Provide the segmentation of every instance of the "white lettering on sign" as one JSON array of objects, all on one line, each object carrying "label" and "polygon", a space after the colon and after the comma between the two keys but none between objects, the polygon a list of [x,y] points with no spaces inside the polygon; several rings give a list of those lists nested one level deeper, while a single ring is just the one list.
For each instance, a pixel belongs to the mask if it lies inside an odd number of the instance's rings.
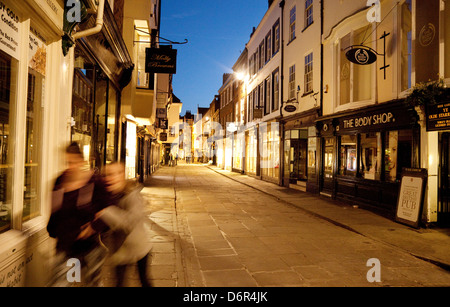
[{"label": "white lettering on sign", "polygon": [[390,123],[395,122],[395,120],[394,115],[390,112],[387,113],[377,114],[369,116],[366,116],[355,118],[343,120],[343,128],[345,129],[361,127],[369,126],[373,125],[386,124]]},{"label": "white lettering on sign", "polygon": [[367,19],[370,23],[377,22],[381,22],[381,10],[380,1],[378,0],[368,0],[367,2],[367,6],[370,7],[371,7],[368,12],[367,15]]}]

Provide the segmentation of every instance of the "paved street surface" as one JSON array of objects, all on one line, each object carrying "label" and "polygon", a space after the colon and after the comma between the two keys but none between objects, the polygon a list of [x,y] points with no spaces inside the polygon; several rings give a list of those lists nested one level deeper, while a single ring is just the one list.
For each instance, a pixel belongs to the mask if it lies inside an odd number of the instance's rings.
[{"label": "paved street surface", "polygon": [[[450,286],[450,238],[448,230],[436,229],[414,229],[397,223],[368,211],[337,203],[325,198],[282,187],[247,176],[222,170],[215,167],[195,164],[180,164],[175,167],[163,167],[152,175],[141,194],[149,201],[147,214],[152,223],[153,235],[152,263],[149,267],[153,286],[160,287],[277,287],[345,286],[368,287],[391,286]],[[140,286],[135,267],[128,271],[128,286]],[[105,286],[114,286],[114,277],[106,268],[105,275]],[[368,282],[367,274],[373,279],[379,277],[381,282]],[[376,260],[368,265],[369,259]],[[378,266],[380,275],[375,271]]]}]

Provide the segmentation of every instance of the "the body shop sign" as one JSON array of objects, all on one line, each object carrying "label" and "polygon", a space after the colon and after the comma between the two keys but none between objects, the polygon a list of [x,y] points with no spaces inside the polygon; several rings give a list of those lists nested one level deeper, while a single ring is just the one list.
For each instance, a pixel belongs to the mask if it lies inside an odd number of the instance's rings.
[{"label": "the body shop sign", "polygon": [[21,26],[19,18],[16,14],[13,9],[8,6],[4,1],[0,1],[0,50],[4,51],[9,55],[17,59],[19,58],[19,43]]}]

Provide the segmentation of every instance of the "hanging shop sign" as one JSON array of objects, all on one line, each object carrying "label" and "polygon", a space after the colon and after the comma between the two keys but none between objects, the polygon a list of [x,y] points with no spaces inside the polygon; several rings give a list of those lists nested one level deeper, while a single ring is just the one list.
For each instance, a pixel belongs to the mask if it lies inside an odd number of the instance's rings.
[{"label": "hanging shop sign", "polygon": [[0,50],[4,51],[9,55],[18,60],[20,54],[19,51],[19,43],[21,27],[20,21],[18,16],[11,8],[7,6],[4,2],[0,1]]},{"label": "hanging shop sign", "polygon": [[164,142],[167,141],[167,133],[162,132],[162,133],[159,134],[160,140],[160,141]]},{"label": "hanging shop sign", "polygon": [[284,111],[290,113],[292,113],[297,111],[297,106],[293,104],[288,104],[284,107]]},{"label": "hanging shop sign", "polygon": [[433,131],[446,130],[450,129],[450,100],[449,102],[439,103],[431,105],[427,105],[426,109],[427,127],[427,131]]},{"label": "hanging shop sign", "polygon": [[159,73],[176,74],[177,50],[168,48],[146,48],[145,73]]},{"label": "hanging shop sign", "polygon": [[397,222],[408,225],[412,227],[419,228],[422,211],[427,178],[428,176],[426,169],[421,169],[403,168],[402,175],[395,219]]},{"label": "hanging shop sign", "polygon": [[157,108],[156,111],[156,118],[161,119],[167,119],[167,109],[165,108]]},{"label": "hanging shop sign", "polygon": [[263,109],[257,108],[256,107],[253,111],[253,118],[256,119],[262,119],[263,117]]},{"label": "hanging shop sign", "polygon": [[375,62],[376,62],[377,58],[375,51],[368,47],[364,46],[352,46],[351,49],[346,52],[346,56],[349,61],[355,64],[362,65],[369,65]]},{"label": "hanging shop sign", "polygon": [[157,128],[163,129],[167,129],[169,128],[168,123],[168,119],[161,119],[160,117],[159,122],[159,127]]}]

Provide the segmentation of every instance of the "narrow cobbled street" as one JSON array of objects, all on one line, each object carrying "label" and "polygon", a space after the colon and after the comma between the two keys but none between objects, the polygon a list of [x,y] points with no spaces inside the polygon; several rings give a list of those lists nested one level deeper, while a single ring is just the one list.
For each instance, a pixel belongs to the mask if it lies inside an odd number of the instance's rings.
[{"label": "narrow cobbled street", "polygon": [[[446,232],[429,229],[415,230],[365,210],[337,203],[302,192],[287,189],[249,177],[205,165],[181,164],[175,167],[164,167],[157,171],[147,183],[141,194],[149,201],[148,213],[153,229],[153,258],[151,266],[151,277],[155,287],[271,287],[354,286],[358,287],[387,286],[450,286],[450,274],[448,270],[450,238]],[[130,286],[138,281],[137,274],[130,272],[129,277]],[[107,278],[106,284],[113,281]]]}]

